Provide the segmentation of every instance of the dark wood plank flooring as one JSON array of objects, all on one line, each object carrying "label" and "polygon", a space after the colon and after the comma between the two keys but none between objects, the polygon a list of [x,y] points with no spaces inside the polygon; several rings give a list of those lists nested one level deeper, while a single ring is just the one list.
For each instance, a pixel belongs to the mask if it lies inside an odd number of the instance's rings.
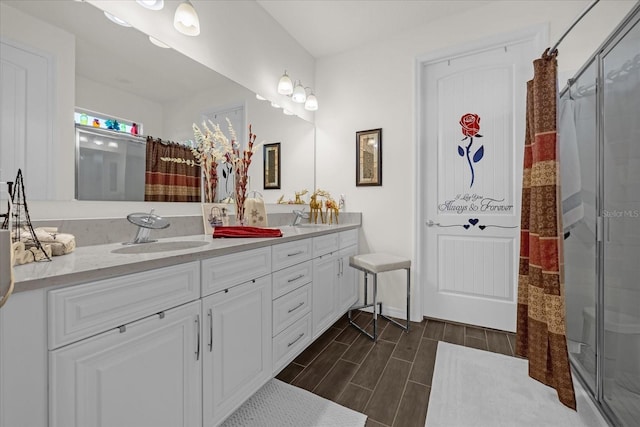
[{"label": "dark wood plank flooring", "polygon": [[[437,340],[514,356],[515,334],[430,319],[411,323],[410,332],[406,333],[383,319],[379,320],[379,338],[376,344],[348,324],[347,318],[343,316],[291,363],[278,374],[276,378],[368,415],[366,427],[424,426],[425,422],[436,354]],[[359,312],[353,320],[371,333],[372,328],[371,313]]]}]

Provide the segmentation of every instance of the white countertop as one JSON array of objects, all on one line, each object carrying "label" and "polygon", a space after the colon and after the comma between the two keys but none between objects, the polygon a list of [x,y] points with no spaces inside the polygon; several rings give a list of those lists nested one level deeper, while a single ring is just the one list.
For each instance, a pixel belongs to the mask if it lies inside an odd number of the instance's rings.
[{"label": "white countertop", "polygon": [[282,230],[283,236],[278,238],[214,238],[209,235],[197,235],[160,239],[159,242],[178,242],[193,241],[204,242],[203,246],[186,249],[147,253],[125,254],[114,252],[127,247],[120,243],[80,247],[69,254],[52,258],[51,262],[37,262],[14,266],[15,286],[14,293],[51,287],[61,287],[159,268],[228,254],[336,232],[359,228],[361,224],[341,224],[329,226],[325,225],[297,227],[288,226],[274,227]]}]

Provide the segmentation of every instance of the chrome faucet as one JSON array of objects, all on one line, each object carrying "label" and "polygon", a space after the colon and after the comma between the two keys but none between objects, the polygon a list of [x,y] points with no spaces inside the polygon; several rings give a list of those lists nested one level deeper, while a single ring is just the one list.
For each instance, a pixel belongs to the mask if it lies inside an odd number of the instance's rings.
[{"label": "chrome faucet", "polygon": [[154,209],[152,209],[150,213],[132,213],[127,216],[128,221],[138,226],[138,230],[134,239],[132,242],[126,242],[122,244],[130,244],[149,243],[157,241],[149,238],[151,229],[163,229],[169,227],[170,223],[165,219],[160,216],[154,214]]},{"label": "chrome faucet", "polygon": [[302,218],[303,219],[309,219],[309,213],[302,210],[292,210],[295,215],[295,217],[293,221],[292,226],[296,226],[300,224]]}]

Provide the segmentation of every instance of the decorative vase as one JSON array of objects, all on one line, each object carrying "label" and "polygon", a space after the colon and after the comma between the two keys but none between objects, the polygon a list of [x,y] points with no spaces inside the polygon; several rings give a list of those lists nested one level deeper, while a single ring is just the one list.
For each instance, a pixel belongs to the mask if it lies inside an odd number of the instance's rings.
[{"label": "decorative vase", "polygon": [[242,168],[235,168],[236,171],[235,176],[235,192],[236,214],[236,224],[240,226],[246,225],[245,209],[246,191],[247,182],[246,169],[243,174]]}]

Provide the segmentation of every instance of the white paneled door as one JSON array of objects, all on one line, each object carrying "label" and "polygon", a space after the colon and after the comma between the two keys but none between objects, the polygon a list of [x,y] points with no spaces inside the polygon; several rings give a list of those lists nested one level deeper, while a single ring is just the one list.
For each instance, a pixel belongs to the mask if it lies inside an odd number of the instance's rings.
[{"label": "white paneled door", "polygon": [[421,70],[421,197],[421,257],[423,292],[423,312],[425,316],[504,330],[516,331],[517,278],[519,247],[519,227],[525,111],[526,82],[532,75],[532,61],[536,54],[532,40],[511,42],[470,52],[447,59],[423,63]]}]

